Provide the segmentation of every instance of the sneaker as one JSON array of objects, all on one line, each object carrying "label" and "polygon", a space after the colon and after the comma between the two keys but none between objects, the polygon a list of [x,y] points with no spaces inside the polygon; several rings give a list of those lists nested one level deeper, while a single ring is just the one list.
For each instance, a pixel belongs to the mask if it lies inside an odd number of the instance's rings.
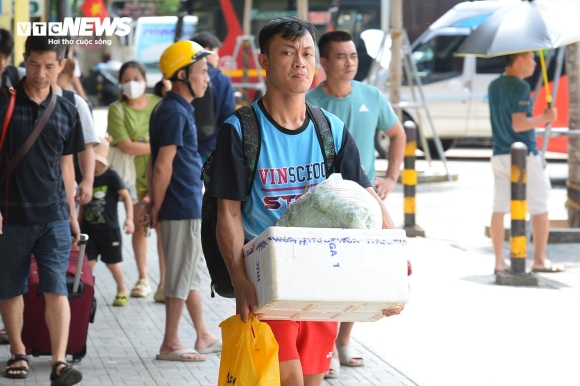
[{"label": "sneaker", "polygon": [[147,279],[139,279],[131,291],[131,297],[147,297],[152,291]]},{"label": "sneaker", "polygon": [[118,294],[117,294],[114,303],[113,301],[113,306],[119,307],[123,307],[127,305],[129,301],[129,298],[125,295],[120,293]]},{"label": "sneaker", "polygon": [[155,294],[154,293],[154,298],[155,302],[164,303],[165,301],[164,291],[164,287],[163,286],[159,286]]}]

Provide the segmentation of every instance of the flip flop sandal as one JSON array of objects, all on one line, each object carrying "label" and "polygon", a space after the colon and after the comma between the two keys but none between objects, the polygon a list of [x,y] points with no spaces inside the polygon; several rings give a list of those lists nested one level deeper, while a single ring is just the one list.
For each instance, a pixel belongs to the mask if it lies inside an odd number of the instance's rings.
[{"label": "flip flop sandal", "polygon": [[148,296],[151,292],[152,291],[150,287],[147,279],[139,279],[131,291],[131,297],[141,297],[143,298]]},{"label": "flip flop sandal", "polygon": [[[5,373],[5,377],[11,379],[26,379],[29,371],[29,367],[23,367],[25,366],[17,367],[12,367],[13,364],[19,361],[23,361],[29,364],[29,360],[27,356],[23,354],[16,354],[11,359],[7,361],[7,367]],[[24,374],[19,374],[15,372],[24,372]]]},{"label": "flip flop sandal", "polygon": [[182,355],[187,354],[200,354],[196,350],[188,348],[179,350],[166,354],[158,354],[156,357],[157,360],[173,361],[188,362],[201,362],[206,360],[206,358],[202,359],[183,358]]},{"label": "flip flop sandal", "polygon": [[222,350],[222,343],[221,339],[218,339],[215,343],[208,347],[203,349],[197,349],[196,351],[200,354],[207,354],[221,352]]},{"label": "flip flop sandal", "polygon": [[[78,369],[71,367],[68,363],[59,361],[52,366],[52,371],[50,377],[51,382],[51,386],[71,386],[80,383],[82,380],[82,373]],[[57,368],[62,365],[61,372],[60,370],[60,375],[57,375]]]},{"label": "flip flop sandal", "polygon": [[340,363],[342,366],[353,367],[360,367],[364,366],[364,363],[356,364],[354,364],[350,363],[350,360],[355,359],[363,360],[364,359],[356,355],[354,351],[349,345],[346,345],[339,348],[338,349]]},{"label": "flip flop sandal", "polygon": [[554,273],[565,272],[565,267],[559,264],[555,264],[550,261],[546,260],[545,267],[541,268],[533,268],[532,271],[536,273]]},{"label": "flip flop sandal", "polygon": [[[337,379],[340,373],[340,362],[338,358],[331,358],[331,359],[329,371],[325,372],[324,379]],[[335,372],[332,374],[328,373],[331,371]]]}]

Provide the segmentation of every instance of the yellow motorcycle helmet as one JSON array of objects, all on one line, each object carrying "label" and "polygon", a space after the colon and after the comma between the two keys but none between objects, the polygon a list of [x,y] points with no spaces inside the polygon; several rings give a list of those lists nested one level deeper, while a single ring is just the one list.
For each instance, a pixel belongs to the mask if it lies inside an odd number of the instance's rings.
[{"label": "yellow motorcycle helmet", "polygon": [[166,79],[170,79],[180,70],[213,53],[212,51],[207,51],[200,45],[192,41],[185,40],[183,41],[179,41],[174,43],[165,50],[161,56],[159,64],[162,73]]}]

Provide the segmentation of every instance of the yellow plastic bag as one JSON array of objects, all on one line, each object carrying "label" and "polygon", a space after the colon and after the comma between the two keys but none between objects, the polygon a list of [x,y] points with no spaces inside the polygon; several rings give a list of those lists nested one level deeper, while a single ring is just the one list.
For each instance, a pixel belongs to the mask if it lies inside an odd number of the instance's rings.
[{"label": "yellow plastic bag", "polygon": [[281,384],[280,377],[278,351],[279,347],[269,325],[260,321],[251,314],[246,324],[242,321],[239,315],[234,315],[221,323],[223,345],[220,363],[218,386],[277,386]]}]

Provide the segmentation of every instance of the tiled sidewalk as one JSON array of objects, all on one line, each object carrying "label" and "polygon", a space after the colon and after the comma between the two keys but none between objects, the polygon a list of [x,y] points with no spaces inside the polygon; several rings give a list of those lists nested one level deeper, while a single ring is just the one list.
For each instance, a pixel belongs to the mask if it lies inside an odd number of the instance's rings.
[{"label": "tiled sidewalk", "polygon": [[[84,379],[81,385],[191,385],[217,385],[220,355],[210,354],[205,362],[189,363],[158,361],[154,359],[162,339],[164,327],[165,309],[163,305],[155,303],[151,297],[144,299],[131,299],[127,307],[119,308],[111,306],[116,290],[113,278],[104,264],[98,264],[95,272],[98,307],[95,323],[90,326],[87,356],[78,364],[83,372]],[[353,346],[365,360],[365,366],[357,368],[342,368],[339,380],[325,381],[322,385],[417,385],[415,383],[353,339]],[[205,319],[213,334],[220,337],[219,323],[234,313],[234,301],[218,297],[211,299],[209,288],[209,277],[206,273],[202,287],[202,295]],[[9,380],[0,375],[0,385],[49,385],[48,379],[50,371],[49,357],[31,359],[31,371],[26,381]],[[126,280],[129,287],[136,281],[137,271],[133,255],[130,238],[124,237],[124,260],[123,265],[126,275]],[[148,265],[152,289],[156,289],[159,275],[155,234],[149,240],[149,260]],[[180,336],[184,343],[192,347],[195,342],[195,334],[191,320],[185,311],[180,327]],[[3,344],[0,348],[0,357],[2,361],[9,356],[8,346]]]}]

